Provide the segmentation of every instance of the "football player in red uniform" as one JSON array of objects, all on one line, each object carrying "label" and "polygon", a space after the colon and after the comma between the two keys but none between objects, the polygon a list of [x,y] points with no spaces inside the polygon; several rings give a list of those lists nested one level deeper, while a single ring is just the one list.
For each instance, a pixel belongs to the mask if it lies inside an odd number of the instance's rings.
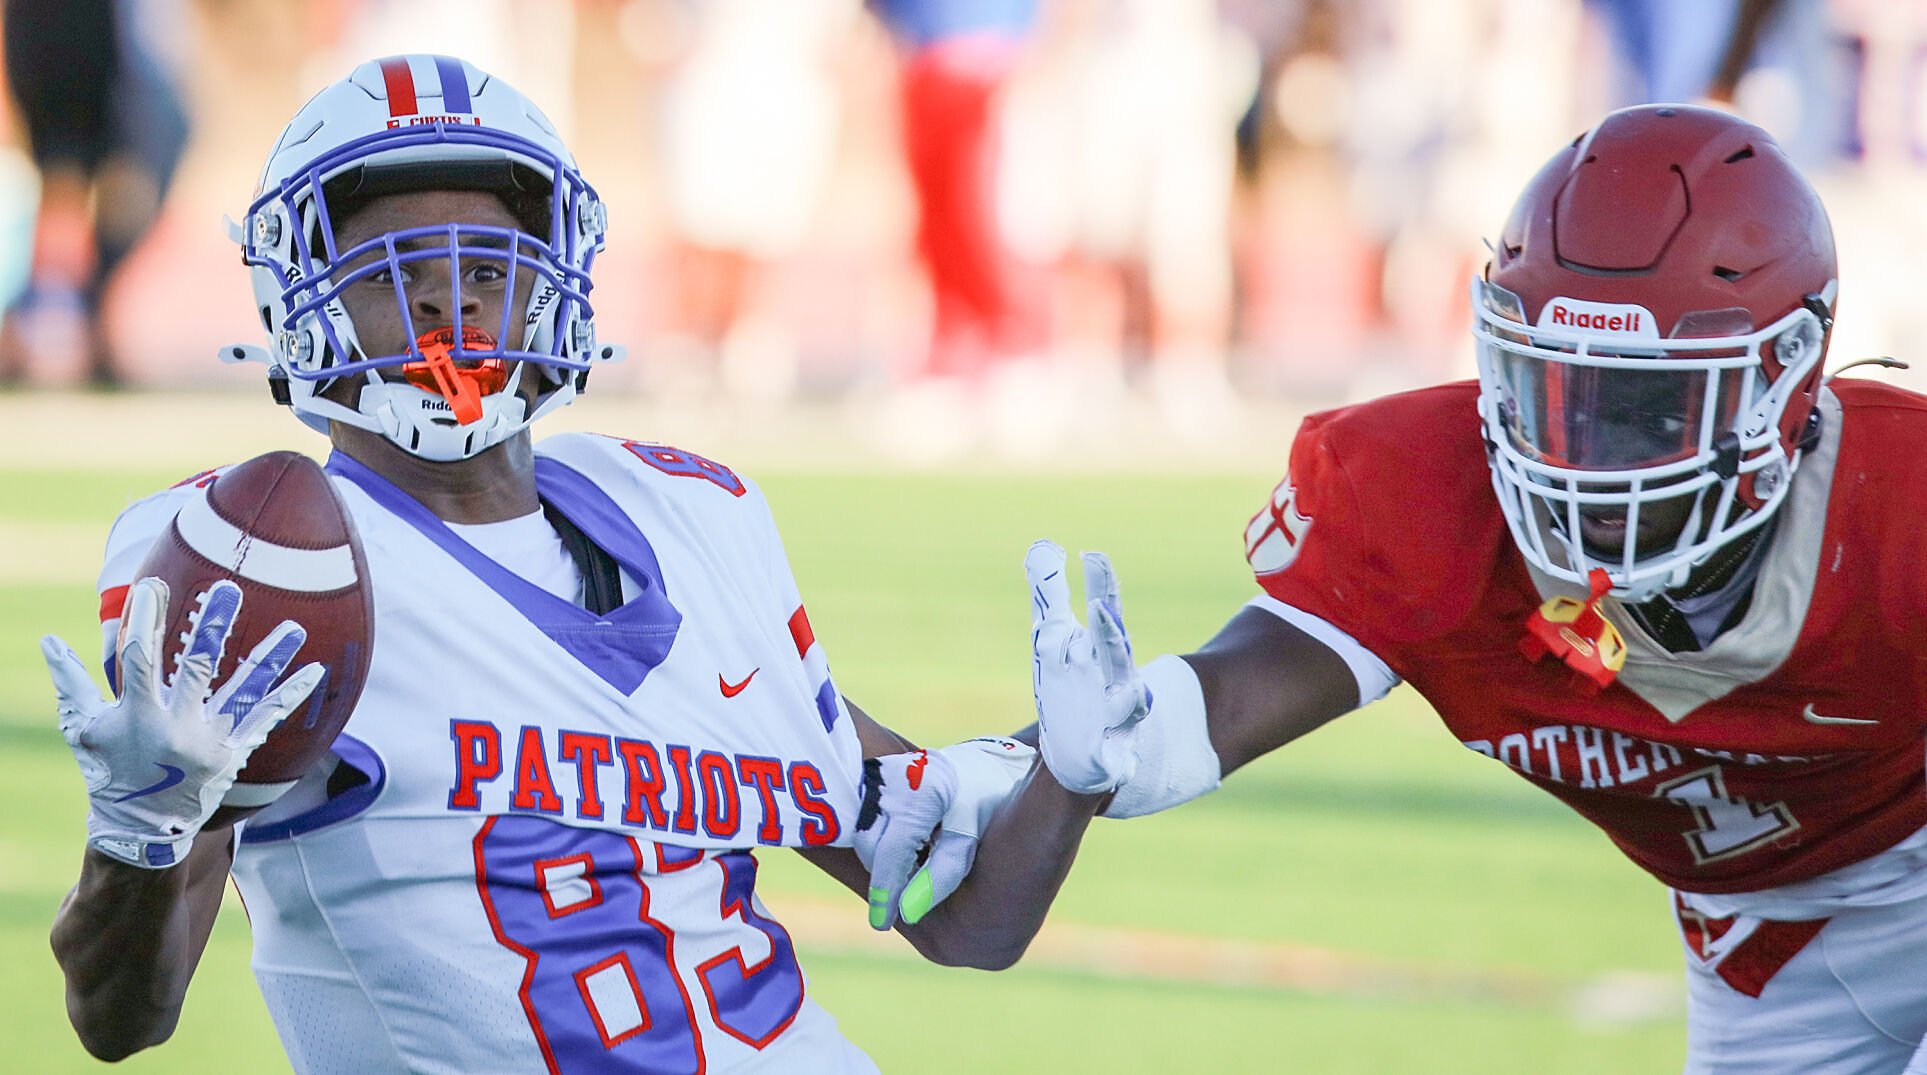
[{"label": "football player in red uniform", "polygon": [[1380,696],[1401,678],[1415,686],[1462,742],[1568,802],[1673,892],[1690,976],[1688,1072],[1927,1072],[1927,795],[1922,783],[1927,684],[1916,648],[1927,635],[1927,547],[1915,476],[1927,468],[1927,398],[1868,381],[1825,381],[1822,369],[1837,293],[1834,241],[1821,202],[1766,132],[1721,111],[1652,105],[1617,112],[1559,151],[1527,185],[1471,293],[1481,377],[1313,415],[1296,436],[1287,476],[1247,529],[1247,554],[1262,591],[1198,652],[1093,675],[1088,644],[1037,664],[1043,726],[1142,682],[1155,696],[1109,815],[1160,811],[1214,788],[1222,775]]}]

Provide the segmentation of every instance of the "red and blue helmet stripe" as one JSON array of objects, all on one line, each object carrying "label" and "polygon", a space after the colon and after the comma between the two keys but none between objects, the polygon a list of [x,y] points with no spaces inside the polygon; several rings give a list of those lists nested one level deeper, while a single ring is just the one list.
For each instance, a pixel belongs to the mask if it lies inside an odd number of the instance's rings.
[{"label": "red and blue helmet stripe", "polygon": [[435,55],[418,58],[430,61],[435,83],[434,91],[429,94],[421,94],[409,56],[391,56],[377,62],[385,85],[390,117],[397,118],[420,114],[419,97],[425,95],[439,97],[442,112],[467,114],[473,111],[464,62],[453,57]]}]

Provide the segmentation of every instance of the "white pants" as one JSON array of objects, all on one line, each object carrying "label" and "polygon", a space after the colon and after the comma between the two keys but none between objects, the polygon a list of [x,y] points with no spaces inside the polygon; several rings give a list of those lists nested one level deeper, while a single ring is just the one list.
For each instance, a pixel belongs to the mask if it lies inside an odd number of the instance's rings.
[{"label": "white pants", "polygon": [[1839,909],[1804,947],[1766,981],[1757,998],[1738,991],[1687,944],[1688,1047],[1686,1075],[1927,1075],[1927,898],[1892,905]]}]

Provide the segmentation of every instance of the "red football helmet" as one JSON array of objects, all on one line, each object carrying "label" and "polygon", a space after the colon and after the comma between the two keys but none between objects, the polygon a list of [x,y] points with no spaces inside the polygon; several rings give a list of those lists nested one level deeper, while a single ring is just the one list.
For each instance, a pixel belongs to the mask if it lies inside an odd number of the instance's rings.
[{"label": "red football helmet", "polygon": [[1787,493],[1818,395],[1836,292],[1836,261],[1830,225],[1817,195],[1765,131],[1727,112],[1667,104],[1619,110],[1555,155],[1526,186],[1472,295],[1482,391],[1480,403],[1496,490],[1515,540],[1534,567],[1582,586],[1591,568],[1606,568],[1616,596],[1636,602],[1683,583],[1692,567],[1767,520]]}]

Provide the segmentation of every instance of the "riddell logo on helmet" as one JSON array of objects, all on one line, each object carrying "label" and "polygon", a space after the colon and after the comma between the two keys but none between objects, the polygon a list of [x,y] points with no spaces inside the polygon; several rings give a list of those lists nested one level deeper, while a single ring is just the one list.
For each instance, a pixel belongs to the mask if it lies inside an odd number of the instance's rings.
[{"label": "riddell logo on helmet", "polygon": [[1562,305],[1555,305],[1552,312],[1552,320],[1554,324],[1608,331],[1638,332],[1644,314],[1636,312],[1622,315],[1598,315],[1574,311]]},{"label": "riddell logo on helmet", "polygon": [[1657,338],[1651,313],[1639,305],[1598,303],[1561,297],[1548,301],[1541,313],[1538,327],[1572,329],[1642,338]]}]

